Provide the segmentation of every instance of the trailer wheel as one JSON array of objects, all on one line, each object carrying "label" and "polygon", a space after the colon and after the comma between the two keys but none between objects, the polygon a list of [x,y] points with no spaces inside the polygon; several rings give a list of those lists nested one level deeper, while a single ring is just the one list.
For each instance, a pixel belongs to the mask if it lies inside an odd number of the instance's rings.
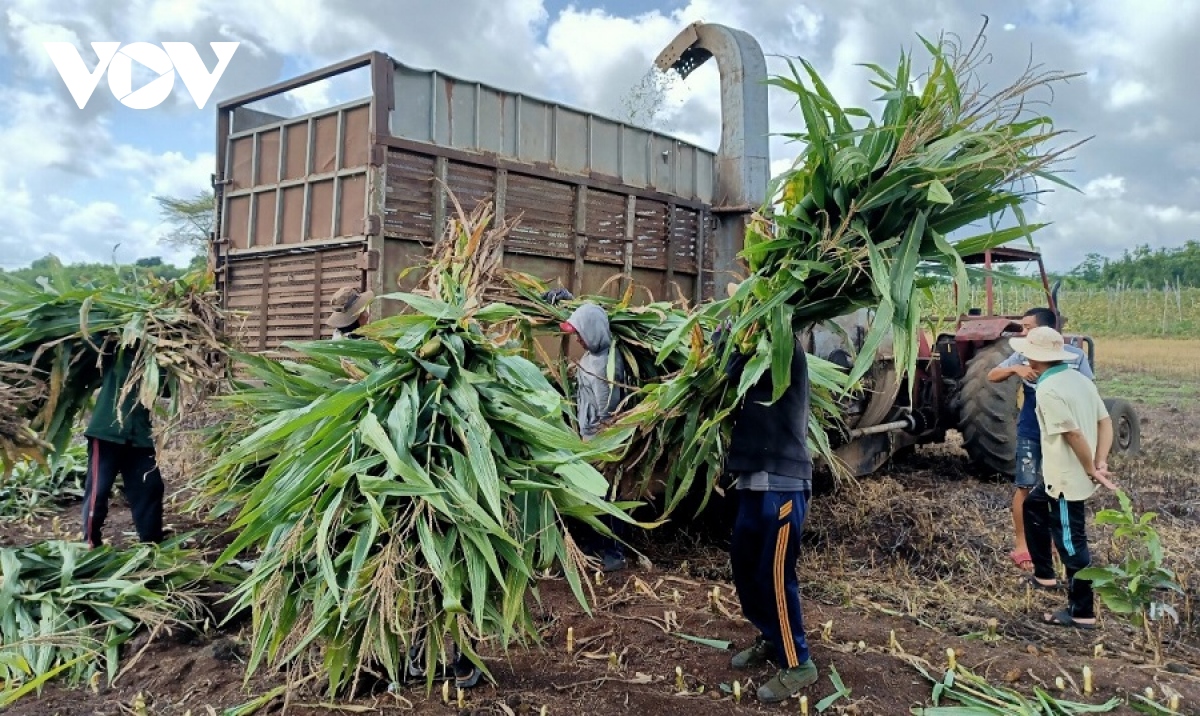
[{"label": "trailer wheel", "polygon": [[1014,474],[1016,465],[1016,432],[1018,412],[1018,394],[1022,385],[1020,380],[1008,380],[998,383],[989,382],[986,375],[1013,353],[1007,339],[1002,339],[981,350],[968,362],[966,371],[952,404],[957,416],[959,430],[963,438],[963,446],[976,466],[988,474],[1009,477]]},{"label": "trailer wheel", "polygon": [[1112,398],[1106,398],[1104,402],[1113,424],[1114,437],[1113,444],[1113,451],[1119,454],[1136,455],[1140,453],[1140,420],[1131,404],[1127,400]]}]

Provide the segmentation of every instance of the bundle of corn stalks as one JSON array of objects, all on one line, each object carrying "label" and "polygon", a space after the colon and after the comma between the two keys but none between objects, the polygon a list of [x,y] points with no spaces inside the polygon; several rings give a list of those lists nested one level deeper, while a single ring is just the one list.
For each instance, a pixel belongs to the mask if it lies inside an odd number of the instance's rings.
[{"label": "bundle of corn stalks", "polygon": [[28,407],[44,399],[47,389],[45,382],[37,378],[34,370],[28,366],[0,361],[0,463],[3,467],[6,478],[16,464],[25,461],[45,462],[45,454],[50,447],[30,426],[27,416]]},{"label": "bundle of corn stalks", "polygon": [[217,329],[223,317],[209,279],[200,271],[174,281],[133,274],[126,279],[114,271],[110,278],[83,286],[72,285],[61,275],[41,279],[40,288],[0,276],[0,359],[34,368],[50,388],[25,405],[23,413],[41,439],[60,451],[68,444],[75,421],[99,384],[101,361],[105,354],[131,352],[133,367],[120,397],[123,401],[131,396],[151,410],[160,395],[170,395],[172,416],[210,391],[222,377],[221,357],[226,349]]},{"label": "bundle of corn stalks", "polygon": [[538,636],[526,600],[538,571],[559,563],[579,600],[586,605],[581,556],[563,525],[568,515],[607,533],[597,517],[605,514],[629,520],[622,508],[603,499],[609,484],[586,460],[612,445],[583,443],[566,421],[567,405],[534,363],[521,356],[497,327],[518,317],[516,308],[484,301],[484,292],[497,267],[501,241],[512,225],[491,226],[488,205],[449,221],[431,269],[419,291],[384,296],[408,306],[402,315],[380,319],[357,331],[363,339],[291,344],[304,360],[275,362],[256,356],[238,357],[262,386],[240,385],[220,402],[248,417],[249,434],[217,440],[218,459],[204,478],[207,494],[229,506],[241,502],[232,529],[239,534],[218,562],[223,563],[250,549],[261,553],[251,575],[235,592],[240,604],[252,607],[254,631],[249,673],[266,661],[327,674],[330,694],[357,691],[362,675],[384,672],[392,682],[402,679],[408,648],[423,643],[430,685],[450,640],[480,665],[474,640],[496,636],[503,644]]},{"label": "bundle of corn stalks", "polygon": [[[510,302],[524,309],[530,329],[523,337],[528,350],[535,352],[550,373],[559,375],[560,390],[571,397],[573,384],[566,379],[565,360],[551,359],[532,338],[538,333],[559,331],[558,327],[583,300],[598,304],[608,313],[615,346],[630,368],[627,388],[632,391],[624,402],[613,436],[622,442],[637,437],[624,459],[601,465],[611,483],[621,485],[621,494],[642,497],[660,496],[667,488],[663,479],[678,454],[673,430],[677,430],[679,413],[650,414],[664,405],[679,402],[663,392],[662,384],[671,379],[678,390],[695,390],[705,400],[688,406],[696,421],[711,415],[716,426],[727,414],[727,398],[715,384],[696,383],[715,376],[696,372],[712,351],[711,343],[718,320],[713,310],[692,312],[686,303],[653,302],[641,306],[631,305],[634,294],[633,284],[619,300],[601,296],[588,296],[551,304],[543,298],[547,288],[539,279],[514,273],[508,278],[519,298]],[[810,449],[827,460],[833,460],[829,436],[840,424],[841,409],[837,399],[847,393],[846,373],[835,365],[812,355],[808,356],[811,387]],[[665,512],[673,510],[697,485],[686,476],[668,491]],[[706,496],[702,496],[699,504],[702,510]],[[714,449],[700,444],[697,449]]]},{"label": "bundle of corn stalks", "polygon": [[[692,317],[691,308],[684,300],[670,301],[656,300],[647,293],[650,300],[643,304],[633,304],[639,288],[631,282],[620,299],[599,295],[579,297],[552,303],[544,298],[549,286],[538,278],[517,272],[508,272],[505,277],[512,290],[506,301],[511,305],[521,309],[524,315],[522,342],[529,355],[534,356],[558,378],[564,394],[573,395],[572,383],[566,379],[565,360],[552,358],[535,340],[538,335],[561,335],[560,324],[568,319],[573,311],[585,301],[599,305],[608,316],[614,349],[620,351],[628,371],[628,388],[654,384],[674,375],[686,366],[688,357],[687,346],[682,345],[660,357],[665,340]],[[701,315],[700,326],[706,333],[715,327],[714,322]]]},{"label": "bundle of corn stalks", "polygon": [[120,648],[141,629],[154,633],[174,627],[195,627],[212,616],[204,606],[202,580],[235,581],[220,570],[211,571],[194,554],[179,547],[182,536],[159,546],[141,545],[120,552],[107,546],[91,550],[82,544],[55,541],[43,542],[28,547],[0,549],[0,641],[5,647],[0,659],[0,708],[8,705],[59,677],[74,685],[106,675],[110,684],[118,675]]},{"label": "bundle of corn stalks", "polygon": [[[658,388],[619,423],[638,432],[635,443],[646,444],[665,435],[684,447],[665,489],[675,496],[700,474],[715,480],[723,444],[722,420],[756,380],[769,374],[776,400],[787,388],[796,332],[863,307],[875,309],[873,324],[845,384],[854,385],[867,373],[885,336],[891,332],[899,376],[913,373],[924,305],[937,273],[952,277],[965,297],[967,286],[962,257],[1023,237],[1040,227],[1025,223],[1020,206],[1035,189],[1035,178],[1063,183],[1052,171],[1067,150],[1048,147],[1063,133],[1053,129],[1050,117],[1034,113],[1033,92],[1069,78],[1061,73],[1027,74],[994,95],[985,95],[976,73],[984,57],[982,35],[966,49],[945,38],[936,45],[921,39],[933,64],[919,79],[914,74],[911,54],[902,54],[895,74],[869,64],[885,105],[878,122],[865,109],[841,107],[809,64],[803,63],[811,90],[794,66],[792,77],[775,77],[771,83],[795,95],[806,129],[791,136],[805,145],[793,168],[776,179],[777,210],[767,209],[751,223],[742,255],[752,273],[723,300],[707,307],[700,315],[728,317],[730,338],[719,351],[705,348],[699,326],[683,325],[662,348],[667,354],[690,342],[693,355],[689,368]],[[727,386],[722,370],[736,351],[750,357],[739,386]],[[975,222],[989,222],[990,230],[951,242],[946,236]],[[1011,229],[994,228],[1009,214],[1017,221]],[[642,453],[633,449],[626,460],[636,464]],[[659,424],[663,415],[672,425]]]}]

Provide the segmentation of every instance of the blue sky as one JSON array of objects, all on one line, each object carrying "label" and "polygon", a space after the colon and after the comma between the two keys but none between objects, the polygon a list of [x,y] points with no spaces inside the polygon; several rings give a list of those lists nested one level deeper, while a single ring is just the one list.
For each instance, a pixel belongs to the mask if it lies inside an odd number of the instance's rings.
[{"label": "blue sky", "polygon": [[[1055,222],[1038,238],[1052,268],[1068,268],[1092,251],[1116,255],[1127,245],[1177,246],[1200,231],[1200,143],[1192,127],[1199,105],[1190,80],[1196,61],[1191,38],[1200,36],[1200,3],[1169,4],[1162,0],[1091,2],[1048,0],[956,2],[949,0],[724,0],[565,2],[558,0],[458,0],[450,4],[412,0],[137,0],[122,6],[81,0],[6,0],[0,23],[0,188],[0,266],[13,269],[52,251],[65,260],[106,260],[118,242],[121,261],[158,254],[180,262],[187,257],[162,245],[153,194],[190,195],[207,187],[212,167],[216,101],[369,50],[380,49],[411,65],[431,68],[617,115],[659,50],[691,21],[721,22],[751,32],[768,54],[803,55],[814,63],[844,103],[866,105],[874,94],[857,62],[893,64],[900,49],[944,30],[971,36],[988,13],[989,78],[1013,79],[1031,56],[1046,67],[1087,73],[1056,94],[1050,113],[1061,126],[1093,139],[1078,152],[1070,177],[1082,191],[1051,193],[1030,210],[1032,220]],[[77,109],[40,43],[47,41],[73,41],[90,66],[94,61],[87,43],[98,40],[194,42],[210,69],[215,61],[207,41],[242,42],[207,106],[198,111],[177,79],[173,98],[152,110],[130,110],[115,101],[102,79],[85,111]],[[719,102],[715,69],[708,66],[685,82],[671,86],[653,121],[657,128],[713,148],[719,139]],[[785,97],[773,96],[770,111],[773,131],[799,128]],[[773,169],[785,168],[794,148],[772,141]]]}]

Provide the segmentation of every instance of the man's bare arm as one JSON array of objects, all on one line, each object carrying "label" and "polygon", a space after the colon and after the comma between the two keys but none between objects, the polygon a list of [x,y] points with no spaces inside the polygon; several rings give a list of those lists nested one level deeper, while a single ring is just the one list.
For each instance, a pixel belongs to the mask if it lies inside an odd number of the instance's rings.
[{"label": "man's bare arm", "polygon": [[1078,429],[1074,429],[1063,434],[1064,437],[1087,474],[1091,477],[1096,471],[1093,451],[1082,431]]},{"label": "man's bare arm", "polygon": [[1019,366],[1005,367],[997,366],[989,371],[987,377],[990,382],[1002,382],[1012,377],[1017,376],[1024,380],[1034,380],[1036,376],[1032,369],[1026,365],[1017,365]]},{"label": "man's bare arm", "polygon": [[1118,488],[1109,478],[1106,469],[1098,469],[1097,465],[1093,458],[1094,453],[1086,438],[1080,430],[1076,429],[1063,434],[1089,478],[1109,489],[1114,491]]},{"label": "man's bare arm", "polygon": [[1107,459],[1113,443],[1114,437],[1114,431],[1112,421],[1110,417],[1105,417],[1098,422],[1098,435],[1096,452],[1094,460],[1097,466],[1103,470],[1107,470]]}]

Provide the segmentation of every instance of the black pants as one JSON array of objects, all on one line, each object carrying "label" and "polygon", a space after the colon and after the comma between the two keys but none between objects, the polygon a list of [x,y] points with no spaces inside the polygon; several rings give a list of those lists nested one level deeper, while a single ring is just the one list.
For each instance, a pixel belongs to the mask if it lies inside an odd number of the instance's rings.
[{"label": "black pants", "polygon": [[122,475],[124,492],[131,508],[134,524],[141,542],[160,543],[163,537],[162,528],[164,487],[154,448],[142,448],[89,438],[88,449],[88,469],[84,492],[83,523],[84,538],[92,548],[103,544],[101,533],[107,515],[110,496],[118,473]]},{"label": "black pants", "polygon": [[1090,553],[1087,540],[1085,502],[1050,497],[1045,491],[1044,484],[1038,484],[1027,496],[1023,509],[1026,539],[1034,570],[1034,576],[1042,580],[1055,580],[1051,543],[1055,546],[1064,565],[1068,582],[1069,596],[1068,610],[1072,617],[1087,619],[1094,618],[1094,596],[1091,581],[1076,579],[1075,574],[1090,565]]},{"label": "black pants", "polygon": [[774,647],[776,664],[784,668],[796,668],[810,659],[803,622],[796,569],[801,532],[807,511],[808,492],[786,492],[737,490],[738,512],[732,537],[730,554],[734,583],[744,615]]}]

